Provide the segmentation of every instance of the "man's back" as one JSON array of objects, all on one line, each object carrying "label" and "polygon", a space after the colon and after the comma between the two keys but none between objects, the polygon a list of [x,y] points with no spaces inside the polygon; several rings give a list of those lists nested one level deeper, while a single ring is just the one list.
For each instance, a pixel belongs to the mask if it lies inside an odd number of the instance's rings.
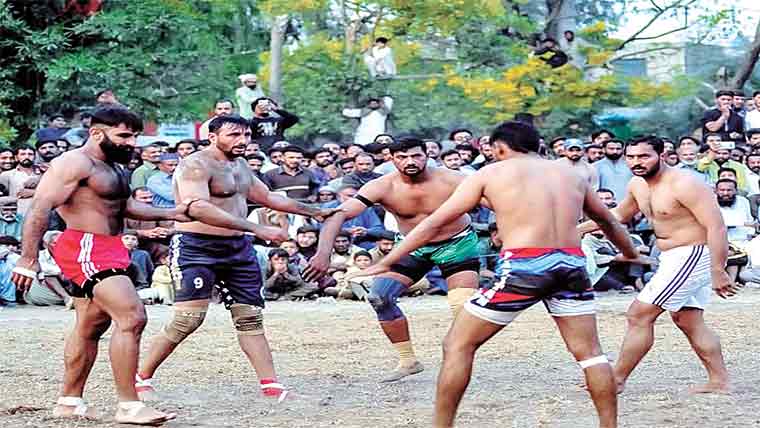
[{"label": "man's back", "polygon": [[580,237],[576,229],[577,223],[582,214],[585,196],[589,189],[587,181],[571,167],[552,161],[532,157],[504,161],[486,166],[477,173],[484,182],[483,193],[495,212],[498,227],[504,248],[547,248],[580,247]]}]

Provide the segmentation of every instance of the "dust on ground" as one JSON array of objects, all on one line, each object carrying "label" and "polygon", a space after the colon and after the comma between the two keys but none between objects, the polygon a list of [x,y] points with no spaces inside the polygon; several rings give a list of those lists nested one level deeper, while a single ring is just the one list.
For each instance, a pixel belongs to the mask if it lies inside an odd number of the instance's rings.
[{"label": "dust on ground", "polygon": [[[220,305],[213,305],[203,327],[184,343],[157,373],[158,388],[165,398],[158,407],[179,413],[178,419],[163,425],[169,428],[190,427],[330,427],[385,428],[430,426],[436,377],[441,357],[440,344],[451,319],[444,297],[403,298],[400,305],[409,317],[416,351],[427,370],[396,384],[377,384],[377,379],[396,364],[395,354],[378,327],[372,309],[361,303],[273,302],[267,306],[265,321],[280,381],[309,398],[277,404],[261,397],[256,377],[237,344],[227,311]],[[705,317],[720,336],[736,391],[732,396],[688,395],[688,386],[705,380],[703,369],[683,336],[665,314],[657,323],[655,347],[634,373],[620,402],[620,426],[676,428],[760,427],[760,412],[756,411],[760,396],[760,332],[757,313],[760,306],[760,290],[746,290],[728,302],[715,297]],[[472,381],[460,408],[457,427],[596,427],[595,413],[587,393],[576,386],[582,377],[543,307],[537,304],[489,342],[478,353]],[[84,397],[106,417],[98,422],[54,420],[50,415],[60,385],[64,332],[72,326],[74,314],[62,308],[0,308],[0,427],[101,427],[122,426],[111,421],[115,400],[108,359],[108,337],[103,342]],[[598,299],[600,332],[605,352],[616,354],[625,329],[624,312],[633,296],[608,294]],[[142,350],[170,316],[171,307],[151,306]]]}]

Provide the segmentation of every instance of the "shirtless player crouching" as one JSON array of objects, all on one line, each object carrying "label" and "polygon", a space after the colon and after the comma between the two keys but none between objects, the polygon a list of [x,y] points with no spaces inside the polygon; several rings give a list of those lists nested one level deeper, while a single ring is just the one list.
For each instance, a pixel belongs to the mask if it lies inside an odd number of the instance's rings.
[{"label": "shirtless player crouching", "polygon": [[[408,254],[392,266],[391,270],[374,279],[368,299],[376,313],[382,329],[399,354],[399,364],[382,382],[392,382],[423,371],[423,367],[414,354],[406,318],[397,304],[397,300],[404,290],[424,277],[433,267],[438,266],[447,282],[448,288],[447,300],[455,316],[477,287],[479,266],[478,237],[470,225],[470,219],[466,212],[453,219],[433,237],[428,245]],[[304,273],[307,281],[326,273],[335,238],[345,220],[355,217],[375,204],[381,205],[397,219],[401,233],[406,234],[442,204],[465,178],[462,174],[443,168],[425,167],[428,160],[424,141],[414,138],[403,138],[389,146],[396,171],[368,182],[358,192],[355,198],[347,200],[339,207],[340,211],[328,219],[321,230],[317,254],[310,261]]]},{"label": "shirtless player crouching", "polygon": [[[626,161],[634,176],[621,203],[612,211],[621,222],[626,223],[637,213],[642,212],[653,226],[657,247],[661,250],[659,268],[627,310],[627,331],[614,370],[619,392],[623,390],[627,379],[653,345],[655,320],[665,311],[669,311],[672,320],[687,337],[692,347],[706,369],[708,376],[707,384],[692,388],[691,392],[704,393],[714,392],[727,393],[731,390],[718,336],[704,322],[704,311],[713,290],[721,297],[725,298],[734,294],[736,289],[725,270],[728,252],[727,232],[714,192],[699,178],[687,171],[669,167],[660,158],[664,144],[658,137],[646,137],[629,142],[625,148]],[[590,232],[596,227],[593,223],[588,222],[579,226],[580,232]]]},{"label": "shirtless player crouching", "polygon": [[224,115],[213,119],[209,124],[210,146],[183,159],[175,172],[174,192],[175,200],[186,202],[188,214],[194,221],[177,225],[170,247],[170,269],[176,290],[173,318],[153,340],[136,381],[138,390],[144,399],[157,399],[152,379],[157,369],[187,337],[200,327],[207,313],[213,287],[218,286],[224,305],[230,312],[240,346],[255,370],[264,396],[284,400],[290,393],[277,381],[270,348],[264,331],[263,318],[262,278],[250,232],[265,240],[282,241],[287,240],[287,230],[257,224],[247,221],[247,200],[278,211],[316,217],[327,217],[338,209],[325,209],[304,204],[270,191],[252,172],[243,156],[251,136],[248,120],[236,115]]},{"label": "shirtless player crouching", "polygon": [[170,420],[175,416],[146,407],[139,399],[133,383],[137,368],[141,334],[146,324],[146,313],[129,275],[130,257],[119,236],[126,217],[143,220],[189,220],[183,213],[187,206],[180,204],[174,209],[158,209],[130,198],[129,184],[121,164],[128,163],[136,143],[136,135],[142,128],[142,121],[137,115],[120,106],[110,105],[98,109],[93,113],[88,139],[83,147],[68,152],[53,160],[38,186],[24,225],[22,254],[13,272],[13,280],[20,289],[28,288],[39,270],[38,255],[40,241],[47,228],[50,211],[56,209],[68,226],[53,246],[52,255],[66,278],[74,282],[82,292],[75,297],[76,321],[74,328],[66,338],[64,355],[65,365],[61,395],[53,412],[54,417],[74,417],[97,418],[97,413],[86,405],[82,397],[86,382],[97,356],[99,340],[114,320],[114,326],[109,350],[110,360],[119,401],[114,419],[119,423],[154,425]]},{"label": "shirtless player crouching", "polygon": [[[584,372],[602,428],[617,427],[617,399],[612,371],[598,340],[593,291],[585,269],[585,257],[580,249],[580,237],[575,225],[584,212],[600,224],[608,237],[628,258],[635,259],[638,255],[627,233],[601,202],[587,180],[570,166],[538,157],[539,135],[533,128],[520,122],[506,122],[494,130],[491,139],[496,158],[501,161],[486,166],[464,180],[443,205],[417,225],[395,249],[378,263],[361,272],[371,275],[382,274],[405,255],[432,240],[453,221],[469,211],[485,198],[495,213],[500,237],[503,241],[498,282],[490,289],[482,289],[465,304],[464,309],[454,321],[444,341],[444,355],[437,386],[434,421],[434,427],[452,427],[460,401],[470,380],[474,356],[477,349],[532,305],[543,302],[556,323],[569,350]],[[525,200],[525,192],[533,189],[529,200]]]}]

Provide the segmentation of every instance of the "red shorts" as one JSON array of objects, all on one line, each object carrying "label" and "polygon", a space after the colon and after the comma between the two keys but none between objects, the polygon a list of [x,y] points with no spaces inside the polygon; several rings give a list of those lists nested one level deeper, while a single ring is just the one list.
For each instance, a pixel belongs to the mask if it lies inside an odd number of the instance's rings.
[{"label": "red shorts", "polygon": [[110,276],[121,275],[127,275],[131,262],[129,252],[122,242],[121,237],[89,233],[68,229],[57,239],[52,249],[52,256],[60,268],[65,278],[70,280],[83,289],[85,295],[92,298],[92,290],[95,284]]}]

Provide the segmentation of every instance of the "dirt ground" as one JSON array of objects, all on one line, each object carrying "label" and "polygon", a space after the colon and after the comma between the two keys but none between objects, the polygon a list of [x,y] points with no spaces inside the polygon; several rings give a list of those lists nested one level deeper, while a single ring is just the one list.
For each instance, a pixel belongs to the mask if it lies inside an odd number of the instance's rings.
[{"label": "dirt ground", "polygon": [[[430,425],[435,382],[440,360],[440,343],[451,319],[444,297],[402,299],[401,306],[410,319],[416,350],[427,369],[422,373],[395,384],[377,384],[377,377],[395,364],[395,355],[380,331],[370,308],[361,303],[273,302],[266,311],[267,328],[281,382],[310,398],[278,405],[260,397],[256,377],[238,347],[226,310],[220,305],[213,306],[203,327],[172,356],[157,374],[158,387],[165,399],[159,407],[179,413],[178,419],[165,427],[422,427]],[[715,297],[706,317],[720,335],[737,391],[731,396],[688,396],[687,387],[704,379],[704,372],[683,336],[664,315],[657,326],[655,347],[634,374],[621,400],[620,417],[622,427],[760,427],[757,404],[760,399],[760,331],[757,327],[760,290],[752,289],[727,302]],[[592,427],[597,424],[588,394],[577,387],[581,372],[572,361],[543,307],[534,307],[483,347],[478,355],[473,380],[461,406],[458,421],[459,427]],[[72,325],[74,313],[60,308],[23,307],[0,309],[0,427],[101,427],[120,426],[110,420],[115,399],[108,362],[108,340],[104,340],[84,398],[106,415],[102,422],[61,422],[50,416],[61,378],[64,331]],[[615,355],[624,333],[624,312],[632,297],[608,294],[598,299],[600,332],[605,350]],[[156,333],[170,314],[171,307],[151,306],[146,338]]]}]

